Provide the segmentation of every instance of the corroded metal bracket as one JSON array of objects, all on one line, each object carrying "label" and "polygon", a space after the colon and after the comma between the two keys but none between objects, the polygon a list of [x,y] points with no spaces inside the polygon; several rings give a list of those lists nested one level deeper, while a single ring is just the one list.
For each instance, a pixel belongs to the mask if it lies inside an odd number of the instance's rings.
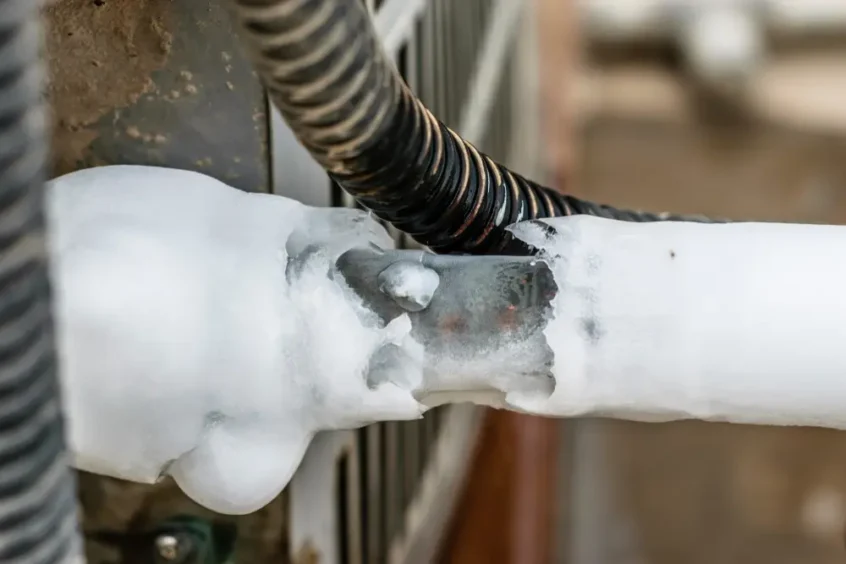
[{"label": "corroded metal bracket", "polygon": [[61,174],[92,166],[129,163],[172,167],[202,172],[243,190],[270,192],[269,131],[268,105],[265,92],[244,56],[223,0],[190,1],[150,0],[59,0],[46,8],[47,46],[51,82],[48,92],[55,116],[54,135],[55,173]]}]

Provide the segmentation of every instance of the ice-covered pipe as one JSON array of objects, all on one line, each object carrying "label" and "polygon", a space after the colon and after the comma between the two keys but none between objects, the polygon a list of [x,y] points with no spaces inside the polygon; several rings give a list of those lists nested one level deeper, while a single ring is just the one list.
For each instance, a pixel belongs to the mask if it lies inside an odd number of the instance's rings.
[{"label": "ice-covered pipe", "polygon": [[518,236],[544,249],[541,257],[549,261],[560,290],[553,303],[554,317],[544,331],[554,355],[555,390],[547,400],[513,400],[511,405],[531,412],[553,416],[595,415],[655,421],[687,418],[773,425],[807,425],[846,429],[846,259],[846,226],[765,223],[699,224],[687,223],[641,225],[579,217],[515,226]]},{"label": "ice-covered pipe", "polygon": [[385,382],[370,386],[364,376],[373,353],[386,343],[400,343],[409,330],[407,317],[382,327],[345,286],[330,278],[334,259],[349,248],[376,245],[388,249],[393,242],[380,225],[358,210],[312,208],[282,197],[241,192],[204,175],[177,170],[135,166],[116,166],[84,170],[56,179],[48,185],[47,205],[61,379],[67,412],[69,448],[78,469],[144,483],[169,475],[197,502],[221,513],[249,513],[267,504],[287,485],[314,433],[321,429],[352,428],[377,420],[418,418],[424,410],[412,396],[413,374],[382,373]]},{"label": "ice-covered pipe", "polygon": [[754,9],[735,3],[718,2],[713,6],[695,4],[682,12],[678,23],[677,40],[690,68],[701,81],[720,90],[727,88],[732,90],[741,89],[759,69],[765,54],[764,30]]},{"label": "ice-covered pipe", "polygon": [[626,43],[668,43],[677,45],[700,84],[725,94],[741,94],[749,80],[766,62],[769,39],[792,38],[840,32],[846,27],[846,4],[840,0],[618,0],[580,0],[580,9],[588,35],[598,42],[619,45]]},{"label": "ice-covered pipe", "polygon": [[795,2],[788,0],[770,0],[764,3],[766,7],[765,14],[769,29],[776,33],[784,35],[807,35],[817,33],[828,33],[846,30],[846,4],[838,0],[804,0],[800,2]]},{"label": "ice-covered pipe", "polygon": [[356,210],[311,208],[277,196],[243,193],[195,172],[122,165],[77,172],[54,181],[48,190],[48,217],[59,348],[73,462],[83,470],[149,483],[169,473],[195,501],[223,513],[246,513],[267,504],[287,484],[312,436],[319,430],[356,427],[376,421],[415,419],[433,404],[468,401],[550,416],[598,415],[641,420],[699,419],[783,425],[814,425],[846,429],[846,260],[846,227],[749,223],[727,224],[656,223],[640,224],[580,216],[517,224],[514,234],[539,250],[537,257],[445,256],[391,249],[391,239],[368,214]]},{"label": "ice-covered pipe", "polygon": [[734,7],[745,10],[753,10],[759,15],[758,19],[766,31],[786,36],[798,36],[836,31],[846,29],[846,4],[839,0],[638,0],[579,0],[579,6],[587,32],[599,40],[619,43],[631,41],[664,41],[672,39],[678,28],[678,18],[686,13],[699,11],[703,14],[714,7]]}]

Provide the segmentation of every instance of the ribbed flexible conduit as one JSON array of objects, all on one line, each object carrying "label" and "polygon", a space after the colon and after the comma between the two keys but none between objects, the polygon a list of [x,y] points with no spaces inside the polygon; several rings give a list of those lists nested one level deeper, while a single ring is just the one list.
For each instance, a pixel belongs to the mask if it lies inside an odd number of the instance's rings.
[{"label": "ribbed flexible conduit", "polygon": [[437,120],[410,91],[382,49],[366,8],[361,0],[232,0],[249,52],[277,108],[302,143],[335,180],[367,209],[437,252],[492,253],[522,252],[526,250],[511,240],[503,228],[520,220],[584,213],[633,221],[652,221],[670,219],[695,219],[620,210],[580,200],[538,185],[494,162]]},{"label": "ribbed flexible conduit", "polygon": [[77,536],[75,486],[65,453],[64,435],[56,373],[42,206],[47,150],[45,114],[41,96],[39,0],[0,0],[0,562],[33,564],[77,562],[81,547]]}]

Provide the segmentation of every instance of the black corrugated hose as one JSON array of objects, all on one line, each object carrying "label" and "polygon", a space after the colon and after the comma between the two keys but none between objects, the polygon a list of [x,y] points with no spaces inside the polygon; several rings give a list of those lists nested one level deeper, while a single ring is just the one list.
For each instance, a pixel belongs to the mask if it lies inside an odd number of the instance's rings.
[{"label": "black corrugated hose", "polygon": [[46,119],[42,99],[40,53],[39,0],[0,0],[0,563],[38,564],[79,562],[80,548],[77,531],[75,485],[66,454],[55,358],[46,255],[44,220],[42,211],[47,150]]},{"label": "black corrugated hose", "polygon": [[516,221],[573,214],[589,214],[632,221],[686,220],[703,221],[707,219],[625,211],[581,200],[538,185],[494,162],[437,120],[410,91],[382,49],[363,0],[232,0],[247,48],[277,108],[302,143],[338,183],[368,209],[436,252],[487,253],[526,252],[525,248],[511,240],[504,228]]}]

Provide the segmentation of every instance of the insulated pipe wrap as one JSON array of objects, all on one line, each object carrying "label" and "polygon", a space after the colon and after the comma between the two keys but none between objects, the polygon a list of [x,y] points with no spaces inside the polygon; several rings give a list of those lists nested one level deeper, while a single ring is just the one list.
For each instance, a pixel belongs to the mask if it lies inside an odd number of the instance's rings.
[{"label": "insulated pipe wrap", "polygon": [[40,38],[38,20],[39,1],[31,0],[0,0],[0,562],[32,564],[70,562],[78,558],[80,547],[77,537],[75,485],[64,449],[64,432],[56,374],[42,203],[47,151],[46,118],[41,96]]},{"label": "insulated pipe wrap", "polygon": [[494,162],[436,119],[411,92],[381,48],[367,9],[361,0],[233,0],[249,51],[275,105],[302,143],[331,176],[366,208],[437,252],[493,253],[522,252],[527,247],[514,241],[503,228],[518,221],[571,214],[587,214],[633,221],[652,221],[684,218],[624,211],[583,201],[538,185]]}]

